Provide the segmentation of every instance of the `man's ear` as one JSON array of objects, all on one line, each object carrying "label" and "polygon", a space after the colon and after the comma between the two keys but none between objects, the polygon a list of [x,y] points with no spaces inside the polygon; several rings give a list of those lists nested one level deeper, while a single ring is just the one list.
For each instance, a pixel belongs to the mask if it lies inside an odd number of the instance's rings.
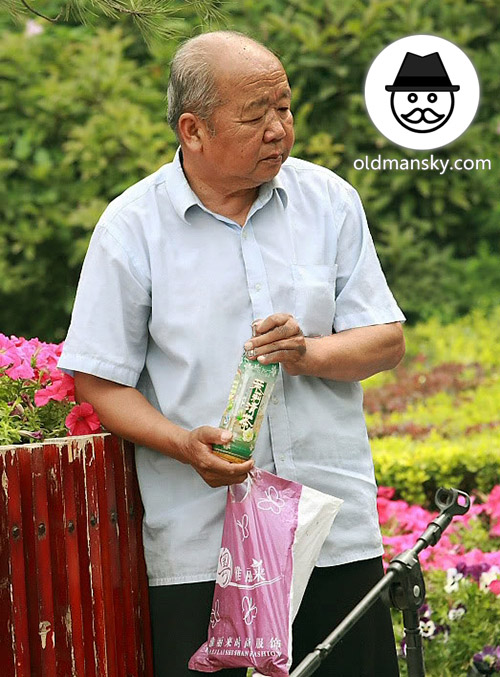
[{"label": "man's ear", "polygon": [[186,148],[194,152],[201,150],[203,146],[203,141],[208,133],[208,131],[206,123],[193,113],[186,112],[179,117],[178,124],[178,131],[180,139]]}]

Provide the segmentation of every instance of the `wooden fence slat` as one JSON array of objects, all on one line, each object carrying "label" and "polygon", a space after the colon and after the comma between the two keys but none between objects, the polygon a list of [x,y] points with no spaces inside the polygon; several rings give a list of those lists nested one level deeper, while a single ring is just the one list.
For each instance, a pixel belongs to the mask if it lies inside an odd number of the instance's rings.
[{"label": "wooden fence slat", "polygon": [[49,518],[46,474],[44,453],[45,449],[40,446],[32,450],[33,488],[33,535],[35,554],[38,601],[38,632],[41,649],[41,676],[46,677],[56,674],[56,661],[55,646],[56,642],[53,597],[53,573],[50,536],[51,526]]},{"label": "wooden fence slat", "polygon": [[81,572],[82,561],[84,558],[80,556],[78,537],[78,518],[76,498],[76,484],[75,465],[78,461],[80,451],[77,442],[69,440],[66,449],[67,453],[60,454],[59,459],[61,472],[64,506],[64,529],[66,570],[67,574],[69,614],[71,625],[72,649],[71,653],[72,663],[72,670],[71,675],[86,675],[84,642],[83,611]]},{"label": "wooden fence slat", "polygon": [[0,677],[154,677],[150,631],[147,577],[142,548],[142,507],[135,473],[134,446],[109,434],[70,438],[23,446],[0,447],[0,633]]}]

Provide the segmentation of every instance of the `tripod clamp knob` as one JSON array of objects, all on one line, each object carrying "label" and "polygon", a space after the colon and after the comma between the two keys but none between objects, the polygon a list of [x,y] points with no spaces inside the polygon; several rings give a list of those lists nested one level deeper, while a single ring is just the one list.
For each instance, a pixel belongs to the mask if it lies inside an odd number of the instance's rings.
[{"label": "tripod clamp knob", "polygon": [[389,572],[393,571],[393,580],[390,585],[383,593],[382,598],[387,605],[401,610],[412,610],[417,611],[422,605],[425,599],[425,583],[418,558],[412,550],[407,550],[391,560],[388,569]]}]

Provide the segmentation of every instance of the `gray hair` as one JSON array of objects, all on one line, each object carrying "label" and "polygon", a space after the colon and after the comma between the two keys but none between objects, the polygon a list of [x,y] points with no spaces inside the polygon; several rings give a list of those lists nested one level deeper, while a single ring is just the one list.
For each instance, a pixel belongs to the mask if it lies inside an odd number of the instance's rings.
[{"label": "gray hair", "polygon": [[216,108],[223,103],[219,94],[215,74],[213,51],[207,43],[205,36],[217,34],[229,38],[238,38],[255,44],[269,51],[266,47],[244,34],[233,31],[217,31],[213,33],[206,33],[187,40],[177,51],[172,61],[167,92],[168,109],[167,118],[168,123],[175,133],[179,142],[178,122],[181,115],[185,112],[190,112],[207,122],[210,130],[210,120]]}]

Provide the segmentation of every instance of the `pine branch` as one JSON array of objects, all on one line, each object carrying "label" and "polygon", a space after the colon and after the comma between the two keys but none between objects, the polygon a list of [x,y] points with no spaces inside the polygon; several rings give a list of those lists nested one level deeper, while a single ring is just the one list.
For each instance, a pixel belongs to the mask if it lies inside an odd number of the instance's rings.
[{"label": "pine branch", "polygon": [[183,3],[176,3],[171,0],[62,0],[62,6],[57,16],[53,18],[45,14],[31,5],[32,0],[0,0],[0,6],[3,5],[11,15],[19,15],[20,10],[41,18],[52,23],[57,23],[62,19],[67,21],[71,14],[81,23],[85,23],[100,15],[116,20],[123,16],[127,16],[133,19],[148,45],[153,39],[171,37],[178,32],[178,23],[181,18],[183,4],[188,10],[190,6],[200,18],[203,23],[208,24],[221,19],[223,15],[221,11],[221,0],[187,0]]},{"label": "pine branch", "polygon": [[62,10],[58,13],[57,17],[53,18],[47,16],[43,14],[36,10],[27,3],[26,0],[20,0],[22,4],[28,11],[50,22],[56,23],[62,15],[63,14],[63,10]]}]

